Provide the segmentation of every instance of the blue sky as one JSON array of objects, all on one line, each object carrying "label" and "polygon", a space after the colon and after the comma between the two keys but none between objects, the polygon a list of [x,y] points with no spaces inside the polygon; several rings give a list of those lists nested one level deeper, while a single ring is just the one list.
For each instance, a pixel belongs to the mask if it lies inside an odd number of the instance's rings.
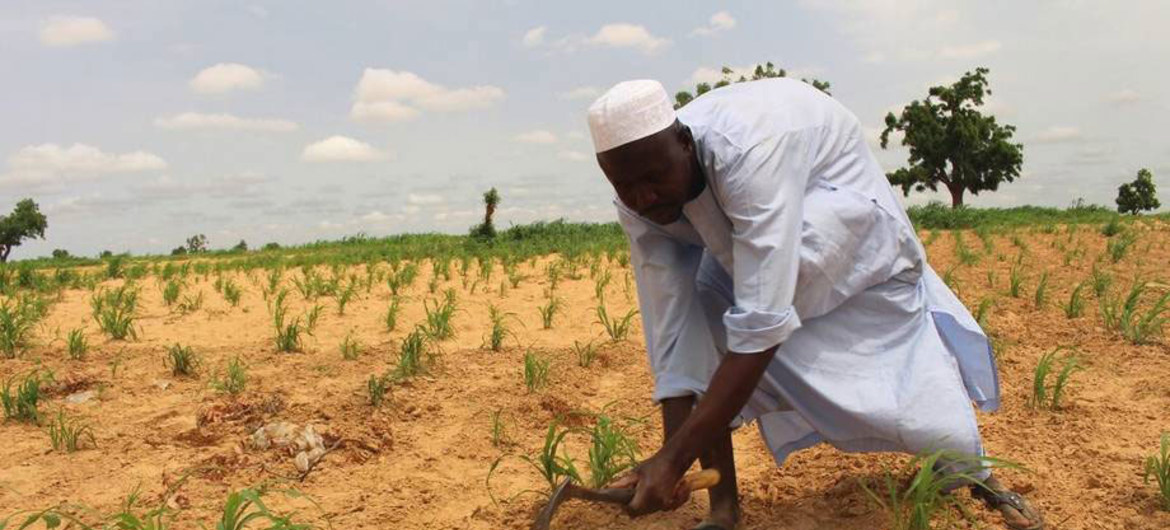
[{"label": "blue sky", "polygon": [[[916,0],[665,2],[408,1],[284,1],[10,0],[0,4],[0,209],[8,211],[19,198],[33,197],[49,217],[48,237],[20,246],[14,258],[47,255],[54,247],[89,256],[99,251],[166,252],[194,233],[205,233],[214,247],[229,247],[237,241],[296,243],[366,232],[372,235],[424,231],[463,232],[482,215],[479,196],[492,185],[502,192],[499,225],[543,219],[614,220],[609,190],[593,159],[583,112],[593,97],[616,82],[632,78],[656,78],[673,91],[711,78],[720,66],[746,67],[769,60],[797,75],[830,80],[834,96],[855,112],[875,140],[885,114],[980,65],[991,68],[989,111],[1018,128],[1017,139],[1026,145],[1023,179],[968,201],[979,206],[1066,205],[1077,198],[1112,206],[1117,186],[1147,166],[1160,184],[1170,172],[1168,40],[1160,37],[1170,4],[1156,1],[934,1]],[[904,150],[878,152],[889,171],[905,162]],[[929,196],[911,195],[907,204],[925,202]]]}]

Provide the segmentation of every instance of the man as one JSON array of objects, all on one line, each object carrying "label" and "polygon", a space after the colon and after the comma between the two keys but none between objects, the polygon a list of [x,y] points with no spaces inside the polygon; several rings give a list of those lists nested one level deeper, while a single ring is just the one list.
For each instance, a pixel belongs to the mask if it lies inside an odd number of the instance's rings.
[{"label": "man", "polygon": [[[664,89],[655,81],[620,82],[590,106],[588,117],[598,162],[616,192],[615,206],[630,241],[649,359],[655,376],[654,399],[662,405],[665,436],[663,448],[614,486],[638,489],[627,510],[634,516],[677,507],[687,500],[675,491],[681,477],[695,460],[720,471],[724,481],[711,490],[711,515],[697,529],[732,530],[740,519],[730,428],[754,419],[778,465],[793,451],[826,441],[845,451],[899,451],[914,453],[944,449],[976,459],[984,454],[971,400],[987,411],[998,407],[998,380],[987,337],[925,261],[924,250],[865,141],[858,119],[835,100],[798,80],[772,79],[731,85],[702,95],[676,114]],[[1006,490],[982,467],[971,473],[988,488],[972,488],[1014,528],[1042,529],[1043,519],[1018,495]]]}]

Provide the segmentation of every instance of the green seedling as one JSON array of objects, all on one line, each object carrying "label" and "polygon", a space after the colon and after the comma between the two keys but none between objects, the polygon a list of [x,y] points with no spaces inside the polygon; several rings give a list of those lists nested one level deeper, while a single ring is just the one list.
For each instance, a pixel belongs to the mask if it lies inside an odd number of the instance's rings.
[{"label": "green seedling", "polygon": [[375,375],[371,375],[367,381],[367,400],[370,405],[375,408],[380,408],[383,404],[387,394],[391,388],[391,378],[386,375],[379,376]]},{"label": "green seedling", "polygon": [[222,294],[227,302],[233,307],[238,307],[242,293],[241,289],[233,280],[229,279],[223,283],[222,290]]},{"label": "green seedling", "polygon": [[27,423],[39,423],[40,415],[37,408],[41,395],[41,378],[35,371],[24,377],[22,381],[13,390],[13,384],[17,381],[15,376],[9,379],[0,393],[0,404],[3,408],[5,421],[10,420]]},{"label": "green seedling", "polygon": [[491,413],[490,417],[491,425],[491,444],[495,447],[500,447],[507,443],[507,436],[505,430],[505,425],[501,410],[497,409]]},{"label": "green seedling", "polygon": [[595,488],[601,488],[608,484],[620,474],[634,467],[638,460],[638,450],[636,442],[628,433],[611,418],[604,414],[599,414],[593,428],[590,433],[591,445],[589,452],[590,484]]},{"label": "green seedling", "polygon": [[1084,281],[1076,285],[1071,293],[1068,301],[1063,307],[1065,315],[1068,319],[1072,319],[1080,317],[1083,313],[1084,302],[1082,294],[1085,286]]},{"label": "green seedling", "polygon": [[572,458],[561,450],[565,437],[572,431],[568,429],[560,430],[555,421],[549,426],[544,443],[540,451],[535,457],[524,455],[519,457],[527,462],[536,469],[549,486],[550,491],[558,485],[562,478],[571,478],[574,482],[581,483],[581,477]]},{"label": "green seedling", "polygon": [[1034,301],[1036,309],[1040,309],[1044,307],[1046,301],[1049,275],[1048,271],[1044,271],[1041,276],[1034,294]]},{"label": "green seedling", "polygon": [[84,359],[89,347],[87,339],[84,334],[82,329],[78,328],[70,331],[67,336],[66,340],[67,346],[67,352],[70,358],[74,360],[80,360]]},{"label": "green seedling", "polygon": [[1105,271],[1099,270],[1095,263],[1092,270],[1091,282],[1094,293],[1098,300],[1103,299],[1112,283],[1112,275]]},{"label": "green seedling", "polygon": [[619,341],[626,340],[628,333],[630,329],[633,317],[637,315],[638,311],[636,308],[631,308],[623,317],[617,318],[618,317],[611,318],[608,314],[606,307],[602,304],[596,307],[595,311],[597,319],[595,323],[601,324],[612,341]]},{"label": "green seedling", "polygon": [[605,294],[605,290],[611,280],[611,273],[607,270],[597,273],[595,277],[595,300],[600,304],[604,304]]},{"label": "green seedling", "polygon": [[1170,318],[1170,292],[1164,293],[1144,312],[1139,309],[1141,299],[1148,288],[1148,282],[1141,281],[1133,284],[1125,300],[1121,301],[1108,296],[1102,299],[1100,307],[1102,318],[1107,329],[1118,332],[1133,344],[1141,345],[1150,343],[1156,338],[1162,336],[1164,326]]},{"label": "green seedling", "polygon": [[182,346],[178,342],[168,349],[167,355],[164,360],[164,365],[171,370],[172,374],[177,377],[188,377],[196,375],[200,362],[199,358],[190,346]]},{"label": "green seedling", "polygon": [[1023,295],[1022,286],[1024,280],[1023,267],[1022,263],[1018,262],[1011,267],[1009,277],[1009,295],[1014,298],[1018,298]]},{"label": "green seedling", "polygon": [[1148,484],[1152,477],[1156,483],[1159,491],[1162,511],[1170,511],[1170,432],[1165,432],[1161,434],[1160,447],[1160,453],[1146,459],[1143,477],[1144,482]]},{"label": "green seedling", "polygon": [[304,330],[302,326],[300,316],[288,322],[287,307],[285,300],[288,294],[288,290],[280,290],[275,297],[270,305],[275,333],[274,340],[277,352],[293,352],[301,350],[301,334]]},{"label": "green seedling", "polygon": [[597,356],[597,349],[595,344],[593,341],[583,344],[576,340],[575,340],[572,348],[577,360],[578,365],[583,368],[589,368]]},{"label": "green seedling", "polygon": [[528,392],[532,393],[546,386],[548,380],[550,360],[540,357],[530,350],[525,355],[523,359],[523,374],[524,382]]},{"label": "green seedling", "polygon": [[0,352],[5,358],[14,359],[26,347],[29,335],[32,330],[35,320],[30,312],[11,300],[7,299],[0,301]]},{"label": "green seedling", "polygon": [[361,343],[353,337],[351,333],[346,335],[339,347],[340,352],[344,360],[355,360],[359,357],[361,350]]},{"label": "green seedling", "polygon": [[1066,354],[1061,360],[1062,367],[1054,383],[1049,384],[1048,380],[1057,360],[1056,355],[1065,347],[1059,347],[1043,355],[1035,368],[1033,382],[1033,390],[1031,403],[1034,408],[1040,409],[1055,410],[1059,409],[1067,385],[1072,374],[1083,369],[1079,363],[1079,358],[1073,353]]},{"label": "green seedling", "polygon": [[136,318],[138,291],[128,282],[120,287],[113,289],[100,288],[91,298],[92,315],[101,330],[115,340],[137,339],[137,333],[134,326]]},{"label": "green seedling", "polygon": [[489,304],[489,318],[491,322],[491,329],[484,341],[485,345],[489,347],[492,351],[498,352],[502,349],[504,340],[509,336],[516,337],[515,333],[508,327],[507,320],[510,317],[516,319],[513,313],[504,312],[493,305]]},{"label": "green seedling", "polygon": [[[449,297],[442,303],[431,300],[424,300],[424,307],[426,315],[426,320],[425,329],[430,338],[437,340],[443,340],[454,337],[455,333],[451,320],[456,309],[456,307],[453,297]],[[431,305],[432,301],[434,304],[433,308]]]},{"label": "green seedling", "polygon": [[400,304],[398,296],[393,296],[388,306],[385,314],[383,323],[387,332],[393,332],[397,326],[398,318],[400,308]]},{"label": "green seedling", "polygon": [[969,248],[965,242],[960,230],[953,231],[955,243],[955,247],[956,255],[960,264],[965,265],[973,265],[978,263],[980,256]]},{"label": "green seedling", "polygon": [[202,306],[204,298],[201,290],[195,296],[185,295],[183,296],[181,301],[176,305],[176,312],[184,315],[192,313],[200,309]]},{"label": "green seedling", "polygon": [[1122,232],[1124,230],[1119,217],[1113,217],[1109,222],[1102,226],[1101,232],[1105,237],[1110,238]]},{"label": "green seedling", "polygon": [[212,377],[211,384],[212,388],[219,392],[234,395],[241,393],[245,389],[247,380],[246,368],[238,357],[234,357],[228,363],[222,376],[218,374]]},{"label": "green seedling", "polygon": [[426,372],[434,357],[434,353],[431,349],[429,335],[426,331],[421,328],[417,328],[401,340],[400,353],[394,373],[394,380],[403,380]]},{"label": "green seedling", "polygon": [[562,308],[563,304],[560,298],[554,295],[548,298],[547,304],[538,307],[541,317],[543,329],[551,329],[556,315]]},{"label": "green seedling", "polygon": [[78,419],[67,418],[63,410],[57,413],[56,419],[49,424],[47,431],[50,437],[51,445],[54,451],[63,451],[69,453],[75,452],[83,448],[84,443],[88,441],[90,447],[96,447],[96,440],[91,427],[83,423]]},{"label": "green seedling", "polygon": [[350,282],[347,286],[338,293],[336,298],[338,315],[344,315],[345,308],[356,294],[357,286],[354,282]]},{"label": "green seedling", "polygon": [[[292,521],[293,514],[283,515],[270,511],[261,499],[266,493],[265,489],[261,487],[243,489],[230,494],[221,509],[216,511],[221,515],[216,523],[215,530],[244,530],[255,522],[268,530],[310,530],[314,527],[308,524],[296,523]],[[294,496],[300,494],[290,491],[285,493]]]},{"label": "green seedling", "polygon": [[1117,263],[1123,259],[1132,245],[1136,242],[1137,238],[1136,234],[1129,232],[1124,232],[1118,237],[1110,240],[1107,244],[1107,252],[1113,264]]},{"label": "green seedling", "polygon": [[183,285],[179,279],[171,279],[165,283],[162,291],[163,301],[166,306],[170,307],[177,301],[182,291]]},{"label": "green seedling", "polygon": [[987,327],[987,318],[991,309],[994,305],[994,299],[988,297],[983,299],[982,299],[978,307],[975,317],[976,321],[980,327]]}]

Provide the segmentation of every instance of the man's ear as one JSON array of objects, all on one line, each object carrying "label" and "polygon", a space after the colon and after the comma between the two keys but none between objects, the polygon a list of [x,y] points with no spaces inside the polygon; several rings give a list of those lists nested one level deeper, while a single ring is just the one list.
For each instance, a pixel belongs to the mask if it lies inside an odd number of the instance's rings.
[{"label": "man's ear", "polygon": [[693,136],[691,130],[685,125],[679,123],[678,128],[678,141],[682,144],[684,149],[689,153],[693,150]]}]

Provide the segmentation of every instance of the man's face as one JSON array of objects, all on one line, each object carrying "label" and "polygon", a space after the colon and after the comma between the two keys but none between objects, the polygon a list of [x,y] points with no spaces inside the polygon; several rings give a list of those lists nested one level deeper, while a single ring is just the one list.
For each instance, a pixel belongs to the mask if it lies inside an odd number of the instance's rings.
[{"label": "man's face", "polygon": [[655,134],[596,155],[599,165],[614,188],[619,198],[626,206],[640,215],[658,224],[665,225],[676,221],[681,217],[683,205],[690,200],[697,176],[693,154],[693,145],[688,129],[677,124]]}]

